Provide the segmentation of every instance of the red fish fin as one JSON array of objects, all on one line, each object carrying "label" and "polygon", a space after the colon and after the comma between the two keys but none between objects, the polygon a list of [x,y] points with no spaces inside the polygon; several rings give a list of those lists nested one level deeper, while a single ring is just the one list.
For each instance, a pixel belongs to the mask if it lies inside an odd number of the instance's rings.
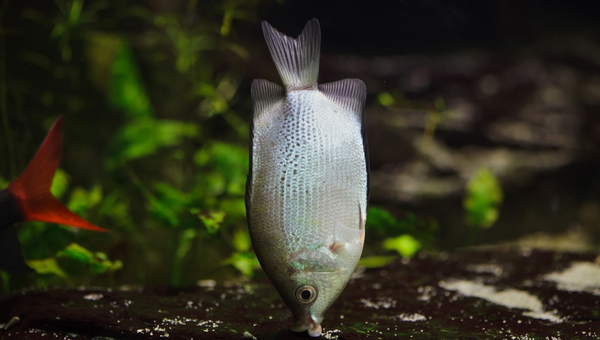
[{"label": "red fish fin", "polygon": [[62,123],[63,117],[61,116],[55,122],[51,128],[36,154],[27,167],[17,179],[6,188],[14,194],[23,213],[24,219],[28,221],[41,221],[67,225],[80,228],[98,231],[107,231],[104,229],[93,225],[71,212],[63,205],[51,194],[50,190],[54,176],[62,155]]},{"label": "red fish fin", "polygon": [[50,194],[50,190],[55,173],[62,156],[62,115],[55,122],[48,133],[37,152],[26,168],[18,178],[14,182],[9,185],[8,189],[14,193],[20,200],[39,197]]},{"label": "red fish fin", "polygon": [[106,230],[90,223],[72,212],[49,193],[47,195],[41,196],[21,202],[21,206],[25,213],[27,220],[34,221],[40,221],[54,223],[96,231],[106,232]]}]

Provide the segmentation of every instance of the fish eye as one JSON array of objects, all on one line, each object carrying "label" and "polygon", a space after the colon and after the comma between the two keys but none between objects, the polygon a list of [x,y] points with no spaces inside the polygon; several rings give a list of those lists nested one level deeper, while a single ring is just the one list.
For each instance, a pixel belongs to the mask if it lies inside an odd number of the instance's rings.
[{"label": "fish eye", "polygon": [[317,291],[313,286],[309,285],[301,285],[296,291],[296,298],[300,303],[307,304],[312,302],[316,299],[317,295]]}]

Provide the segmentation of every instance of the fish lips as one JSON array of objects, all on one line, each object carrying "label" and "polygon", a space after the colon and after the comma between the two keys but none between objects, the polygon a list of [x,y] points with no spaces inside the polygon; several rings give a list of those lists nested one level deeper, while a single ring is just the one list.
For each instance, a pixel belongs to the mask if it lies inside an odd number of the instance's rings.
[{"label": "fish lips", "polygon": [[305,304],[298,302],[292,294],[286,295],[284,300],[294,317],[294,322],[291,331],[298,332],[308,331],[309,335],[315,337],[321,335],[321,324],[324,318],[325,313],[337,299],[347,283],[346,274],[344,270],[335,270],[333,271],[326,271],[312,272],[302,271],[294,273],[291,277],[295,284],[290,285],[299,287],[303,284],[309,284],[317,289],[317,296],[313,302]]},{"label": "fish lips", "polygon": [[312,315],[308,315],[303,319],[296,319],[293,326],[291,330],[295,332],[302,332],[307,331],[309,335],[313,337],[317,337],[321,335],[322,331],[322,327],[320,323],[322,320],[322,316],[319,321],[315,320]]}]

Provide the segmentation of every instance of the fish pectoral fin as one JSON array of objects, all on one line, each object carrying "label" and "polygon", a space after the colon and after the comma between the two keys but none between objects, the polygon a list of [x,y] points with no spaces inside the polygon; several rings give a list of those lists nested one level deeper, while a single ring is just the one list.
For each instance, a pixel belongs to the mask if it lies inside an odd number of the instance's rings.
[{"label": "fish pectoral fin", "polygon": [[330,251],[327,247],[322,246],[311,250],[305,249],[294,254],[288,259],[288,264],[294,271],[313,272],[335,272],[345,268],[345,263],[340,258]]},{"label": "fish pectoral fin", "polygon": [[333,242],[329,247],[330,251],[335,252],[346,245],[346,242]]},{"label": "fish pectoral fin", "polygon": [[359,228],[360,224],[358,223],[357,227],[353,228],[347,226],[340,222],[336,222],[334,230],[333,241],[329,248],[333,250],[332,247],[338,249],[343,246],[347,243],[355,243],[360,242],[363,237],[364,233],[364,229]]},{"label": "fish pectoral fin", "polygon": [[348,111],[352,112],[358,124],[362,126],[364,113],[364,109],[366,97],[366,87],[363,81],[359,79],[346,79],[338,81],[319,85],[318,88],[324,95],[341,107],[344,111]]}]

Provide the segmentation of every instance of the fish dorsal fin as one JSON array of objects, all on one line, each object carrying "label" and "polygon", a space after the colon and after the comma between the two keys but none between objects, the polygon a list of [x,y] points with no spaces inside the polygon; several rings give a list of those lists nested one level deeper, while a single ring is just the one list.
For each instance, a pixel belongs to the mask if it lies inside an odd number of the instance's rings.
[{"label": "fish dorsal fin", "polygon": [[315,87],[317,84],[319,67],[320,47],[320,40],[321,36],[319,23],[317,19],[312,19],[306,25],[300,35],[295,39],[287,36],[274,29],[268,22],[263,21],[262,25],[264,36],[278,72],[286,88],[296,88]]},{"label": "fish dorsal fin", "polygon": [[338,81],[319,85],[318,88],[323,94],[340,106],[346,111],[349,111],[353,113],[360,124],[362,125],[364,114],[364,108],[366,97],[366,88],[364,82],[359,79],[346,79]]},{"label": "fish dorsal fin", "polygon": [[271,110],[276,104],[284,100],[284,90],[281,86],[263,79],[256,79],[252,82],[251,89],[251,95],[253,103],[254,118],[255,122],[260,117]]}]

